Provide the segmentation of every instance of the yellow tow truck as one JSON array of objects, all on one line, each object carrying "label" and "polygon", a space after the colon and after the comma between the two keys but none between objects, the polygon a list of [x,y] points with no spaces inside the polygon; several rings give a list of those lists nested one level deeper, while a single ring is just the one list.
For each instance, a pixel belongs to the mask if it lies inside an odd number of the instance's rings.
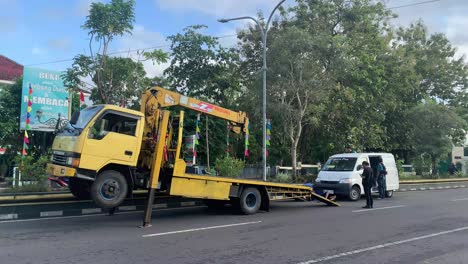
[{"label": "yellow tow truck", "polygon": [[227,202],[239,207],[243,214],[253,214],[260,210],[268,210],[270,201],[292,199],[310,199],[315,198],[327,204],[338,206],[338,204],[315,193],[310,187],[299,185],[278,183],[203,175],[186,174],[186,163],[183,158],[182,148],[184,128],[184,110],[172,116],[166,107],[177,106],[226,120],[230,125],[235,133],[247,132],[249,120],[244,112],[237,112],[173,92],[156,86],[149,89],[142,95],[140,112],[111,105],[95,105],[74,113],[68,126],[58,133],[53,143],[51,161],[47,166],[48,175],[59,177],[69,177],[69,187],[72,194],[79,199],[92,199],[100,208],[117,208],[134,189],[148,189],[148,201],[144,224],[149,225],[155,192],[164,193],[171,196],[203,199],[208,205]]}]

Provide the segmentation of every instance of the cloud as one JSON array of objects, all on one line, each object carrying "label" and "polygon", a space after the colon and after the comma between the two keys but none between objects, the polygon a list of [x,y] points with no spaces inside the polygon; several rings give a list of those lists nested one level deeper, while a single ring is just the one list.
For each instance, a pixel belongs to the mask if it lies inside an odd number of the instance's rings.
[{"label": "cloud", "polygon": [[221,17],[235,15],[250,15],[255,16],[258,10],[271,10],[277,2],[269,0],[202,0],[155,0],[158,7],[164,10],[173,10],[183,12],[187,10],[191,10],[200,12],[217,17]]},{"label": "cloud", "polygon": [[[146,51],[151,51],[152,49],[147,48],[159,48],[165,51],[169,51],[169,42],[167,42],[165,37],[161,33],[148,30],[142,25],[135,25],[134,27],[133,34],[124,36],[119,42],[119,51],[123,52],[130,51],[126,54],[123,54],[123,56],[127,56],[132,58],[136,60],[141,60],[135,50]],[[153,61],[142,61],[146,72],[149,77],[160,76],[167,67],[169,66],[169,62],[161,64],[153,65]]]},{"label": "cloud", "polygon": [[31,51],[32,55],[45,55],[47,53],[46,50],[43,49],[38,47],[33,47]]},{"label": "cloud", "polygon": [[62,38],[54,39],[48,41],[48,47],[51,49],[56,50],[69,51],[71,46],[71,42],[70,38],[66,37]]}]

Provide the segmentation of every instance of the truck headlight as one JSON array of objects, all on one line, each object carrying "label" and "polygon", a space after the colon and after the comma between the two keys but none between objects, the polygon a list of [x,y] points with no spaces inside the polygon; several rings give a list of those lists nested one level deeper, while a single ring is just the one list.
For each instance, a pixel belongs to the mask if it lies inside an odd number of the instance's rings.
[{"label": "truck headlight", "polygon": [[351,182],[352,181],[348,178],[344,178],[342,179],[341,180],[340,178],[339,183],[343,183],[350,184]]},{"label": "truck headlight", "polygon": [[71,166],[72,167],[78,167],[80,162],[80,159],[78,158],[68,157],[67,160],[67,165]]},{"label": "truck headlight", "polygon": [[317,183],[320,183],[321,181],[322,180],[318,178],[314,181]]}]

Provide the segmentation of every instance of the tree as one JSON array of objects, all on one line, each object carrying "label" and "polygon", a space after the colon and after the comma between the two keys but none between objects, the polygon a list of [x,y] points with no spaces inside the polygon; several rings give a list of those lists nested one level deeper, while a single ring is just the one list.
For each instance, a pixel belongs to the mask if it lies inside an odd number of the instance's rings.
[{"label": "tree", "polygon": [[[135,1],[113,0],[109,3],[92,3],[90,12],[82,28],[88,30],[88,34],[90,38],[89,45],[90,56],[81,54],[76,56],[73,61],[72,67],[67,69],[63,76],[65,86],[75,91],[82,90],[88,91],[91,85],[93,90],[91,98],[94,102],[99,103],[116,104],[135,96],[139,97],[143,88],[149,81],[145,77],[146,74],[140,61],[134,61],[130,58],[110,57],[108,48],[111,42],[117,37],[132,33],[134,18],[134,9]],[[159,49],[154,51],[141,53],[145,60],[151,59],[155,62],[165,62],[167,55]],[[88,78],[92,80],[94,85],[85,82],[83,78]]]},{"label": "tree", "polygon": [[279,33],[272,44],[269,55],[273,58],[270,63],[269,72],[271,83],[268,93],[271,103],[269,112],[276,117],[283,121],[283,132],[288,138],[293,171],[293,179],[296,179],[297,150],[302,134],[303,129],[306,124],[312,124],[316,125],[319,121],[316,117],[322,100],[325,98],[330,87],[327,74],[324,68],[319,55],[315,53],[313,47],[314,39],[303,29],[293,26],[286,28]]},{"label": "tree", "polygon": [[173,88],[186,95],[205,99],[213,103],[220,104],[227,107],[233,104],[234,100],[240,92],[241,83],[238,74],[238,68],[239,58],[237,53],[232,49],[227,49],[220,46],[216,37],[205,35],[199,32],[207,26],[201,25],[195,25],[185,28],[183,34],[178,34],[167,37],[171,42],[171,61],[170,66],[164,71],[168,81]]},{"label": "tree", "polygon": [[1,89],[0,94],[0,112],[2,113],[0,116],[0,146],[11,146],[14,150],[18,150],[18,146],[21,142],[19,134],[20,114],[21,105],[22,99],[21,97],[22,93],[22,78],[18,78],[13,85],[6,86]]},{"label": "tree", "polygon": [[[184,32],[168,37],[171,42],[171,61],[170,65],[164,72],[166,80],[171,88],[188,96],[194,97],[219,105],[232,109],[237,107],[236,105],[241,89],[241,84],[239,76],[238,55],[234,50],[221,47],[218,42],[217,38],[203,34],[199,31],[207,27],[202,25],[194,25],[184,29]],[[206,130],[210,130],[209,143],[209,148],[205,147],[207,143],[207,137],[201,137],[198,152],[200,154],[206,154],[209,150],[212,156],[224,156],[226,149],[226,123],[224,120],[214,119],[204,120],[203,118],[199,125],[203,129],[202,123],[209,122],[205,127],[205,131],[201,131],[200,135],[206,135]],[[187,114],[186,127],[190,127],[195,128],[196,115]],[[198,155],[201,158],[205,155]]]},{"label": "tree", "polygon": [[410,57],[414,64],[414,68],[416,72],[420,77],[419,83],[415,83],[413,96],[420,100],[427,95],[442,100],[445,104],[456,98],[456,90],[466,90],[468,87],[468,69],[463,57],[457,59],[455,55],[456,50],[451,44],[444,34],[438,33],[429,35],[426,27],[421,20],[412,24],[407,28],[399,28],[396,40],[393,45],[395,49],[402,49],[405,56]]},{"label": "tree", "polygon": [[10,165],[17,152],[22,150],[22,138],[19,130],[20,120],[20,116],[22,88],[22,78],[17,79],[13,85],[4,85],[0,91],[0,112],[2,113],[0,116],[0,146],[7,148],[7,152],[0,157],[0,174],[3,174]]},{"label": "tree", "polygon": [[439,158],[449,152],[452,147],[452,144],[457,144],[464,141],[468,127],[466,122],[456,114],[453,110],[446,106],[438,104],[433,101],[429,101],[415,107],[410,110],[408,118],[412,125],[411,133],[417,155],[421,155],[426,154],[430,156],[432,163],[432,173],[437,174],[437,162]]}]

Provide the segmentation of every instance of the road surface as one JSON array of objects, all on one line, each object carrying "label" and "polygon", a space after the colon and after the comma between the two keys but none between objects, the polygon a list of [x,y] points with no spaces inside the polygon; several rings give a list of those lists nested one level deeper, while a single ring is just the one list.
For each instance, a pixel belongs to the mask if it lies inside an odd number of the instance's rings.
[{"label": "road surface", "polygon": [[145,229],[137,228],[142,219],[142,212],[129,212],[112,216],[86,216],[65,218],[20,220],[0,223],[0,259],[2,264],[43,263],[101,263],[169,263],[173,264],[186,263],[196,264],[215,263],[302,263],[468,263],[468,189],[454,189],[449,190],[396,193],[392,199],[375,200],[374,210],[364,210],[360,207],[366,202],[342,202],[342,207],[327,207],[318,203],[302,202],[283,202],[273,203],[270,212],[247,216],[233,214],[228,210],[220,212],[211,212],[204,207],[153,211],[153,226]]}]

